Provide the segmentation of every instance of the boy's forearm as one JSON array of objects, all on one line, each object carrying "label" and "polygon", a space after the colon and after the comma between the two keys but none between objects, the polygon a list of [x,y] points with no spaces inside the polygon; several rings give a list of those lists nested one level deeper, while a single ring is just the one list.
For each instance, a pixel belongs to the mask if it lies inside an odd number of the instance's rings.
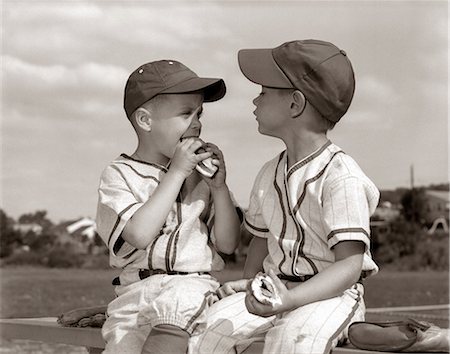
[{"label": "boy's forearm", "polygon": [[240,221],[236,209],[236,207],[231,199],[228,187],[225,184],[223,187],[211,190],[213,200],[215,209],[214,222],[214,232],[216,240],[216,246],[219,251],[228,254],[233,253],[239,244],[240,236]]},{"label": "boy's forearm", "polygon": [[150,198],[139,208],[128,222],[123,232],[122,237],[133,246],[139,249],[145,249],[161,229],[176,199],[184,181],[184,177],[180,174],[169,170],[164,177]]},{"label": "boy's forearm", "polygon": [[263,262],[268,253],[267,239],[254,236],[250,242],[249,247],[247,252],[247,256],[244,268],[243,275],[244,278],[252,278],[259,272],[263,270]]},{"label": "boy's forearm", "polygon": [[291,309],[296,308],[317,301],[327,299],[341,295],[345,290],[349,288],[357,282],[361,274],[363,254],[357,254],[338,261],[326,269],[322,271],[307,281],[298,285],[290,290],[292,300]]}]

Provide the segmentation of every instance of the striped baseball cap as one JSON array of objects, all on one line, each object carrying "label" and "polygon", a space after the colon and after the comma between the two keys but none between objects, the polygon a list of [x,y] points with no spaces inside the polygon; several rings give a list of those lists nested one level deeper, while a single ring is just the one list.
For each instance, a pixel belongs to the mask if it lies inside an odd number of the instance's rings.
[{"label": "striped baseball cap", "polygon": [[124,91],[124,108],[128,118],[138,108],[147,101],[159,94],[178,93],[187,93],[197,91],[203,91],[204,95],[204,102],[212,102],[220,99],[226,94],[226,87],[224,81],[218,78],[202,78],[180,62],[173,60],[160,60],[147,63],[139,67],[131,73],[126,83]]},{"label": "striped baseball cap", "polygon": [[310,39],[306,40],[298,40],[287,42],[273,49],[243,49],[238,52],[238,58],[240,69],[249,80],[257,84],[274,88],[292,88],[300,90],[315,109],[326,119],[335,123],[347,112],[353,97],[355,88],[355,79],[352,65],[345,52],[331,43],[319,40]]}]

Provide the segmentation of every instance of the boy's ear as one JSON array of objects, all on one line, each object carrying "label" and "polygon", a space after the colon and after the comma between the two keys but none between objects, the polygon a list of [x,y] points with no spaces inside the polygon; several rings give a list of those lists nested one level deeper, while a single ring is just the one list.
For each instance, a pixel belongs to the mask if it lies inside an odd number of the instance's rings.
[{"label": "boy's ear", "polygon": [[291,116],[292,118],[296,118],[300,116],[303,112],[306,106],[306,99],[304,95],[301,91],[297,90],[294,90],[291,96],[292,99],[291,104]]},{"label": "boy's ear", "polygon": [[134,118],[136,125],[146,132],[150,132],[151,130],[152,121],[151,114],[147,109],[141,107],[136,110],[134,114]]}]

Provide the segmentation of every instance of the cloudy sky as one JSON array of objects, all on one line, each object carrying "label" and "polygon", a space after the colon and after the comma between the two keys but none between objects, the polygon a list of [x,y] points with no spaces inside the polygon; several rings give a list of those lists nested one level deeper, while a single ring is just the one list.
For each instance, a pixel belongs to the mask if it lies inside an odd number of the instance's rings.
[{"label": "cloudy sky", "polygon": [[224,152],[228,170],[228,183],[241,205],[246,206],[254,177],[262,164],[282,150],[284,146],[275,139],[258,135],[251,102],[260,89],[245,79],[238,69],[237,51],[242,48],[274,47],[288,40],[313,38],[331,41],[346,51],[356,71],[357,87],[352,106],[347,114],[330,134],[331,139],[355,158],[380,189],[392,189],[410,184],[410,166],[414,165],[415,184],[420,185],[448,182],[448,127],[447,116],[448,14],[446,1],[186,1],[22,1],[3,1],[1,168],[1,206],[9,216],[17,217],[24,213],[45,209],[53,221],[72,219],[81,216],[95,216],[98,180],[102,169],[121,152],[132,154],[137,142],[122,109],[122,88],[130,72],[144,62],[161,59],[178,59],[202,76],[225,78],[228,89],[226,97],[219,102],[204,105],[203,138],[219,145]]}]

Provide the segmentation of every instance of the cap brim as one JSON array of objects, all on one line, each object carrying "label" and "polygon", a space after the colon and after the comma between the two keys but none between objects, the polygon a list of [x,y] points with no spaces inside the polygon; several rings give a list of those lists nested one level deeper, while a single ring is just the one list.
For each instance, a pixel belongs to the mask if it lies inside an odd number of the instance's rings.
[{"label": "cap brim", "polygon": [[197,91],[203,91],[204,95],[204,102],[211,102],[216,101],[224,97],[226,90],[225,82],[221,79],[215,78],[198,78],[193,78],[180,83],[165,90],[159,93],[187,93]]},{"label": "cap brim", "polygon": [[272,56],[272,49],[243,49],[238,52],[238,60],[240,68],[245,77],[251,81],[257,84],[269,87],[278,88],[294,88],[294,87],[287,77],[279,67]]}]

